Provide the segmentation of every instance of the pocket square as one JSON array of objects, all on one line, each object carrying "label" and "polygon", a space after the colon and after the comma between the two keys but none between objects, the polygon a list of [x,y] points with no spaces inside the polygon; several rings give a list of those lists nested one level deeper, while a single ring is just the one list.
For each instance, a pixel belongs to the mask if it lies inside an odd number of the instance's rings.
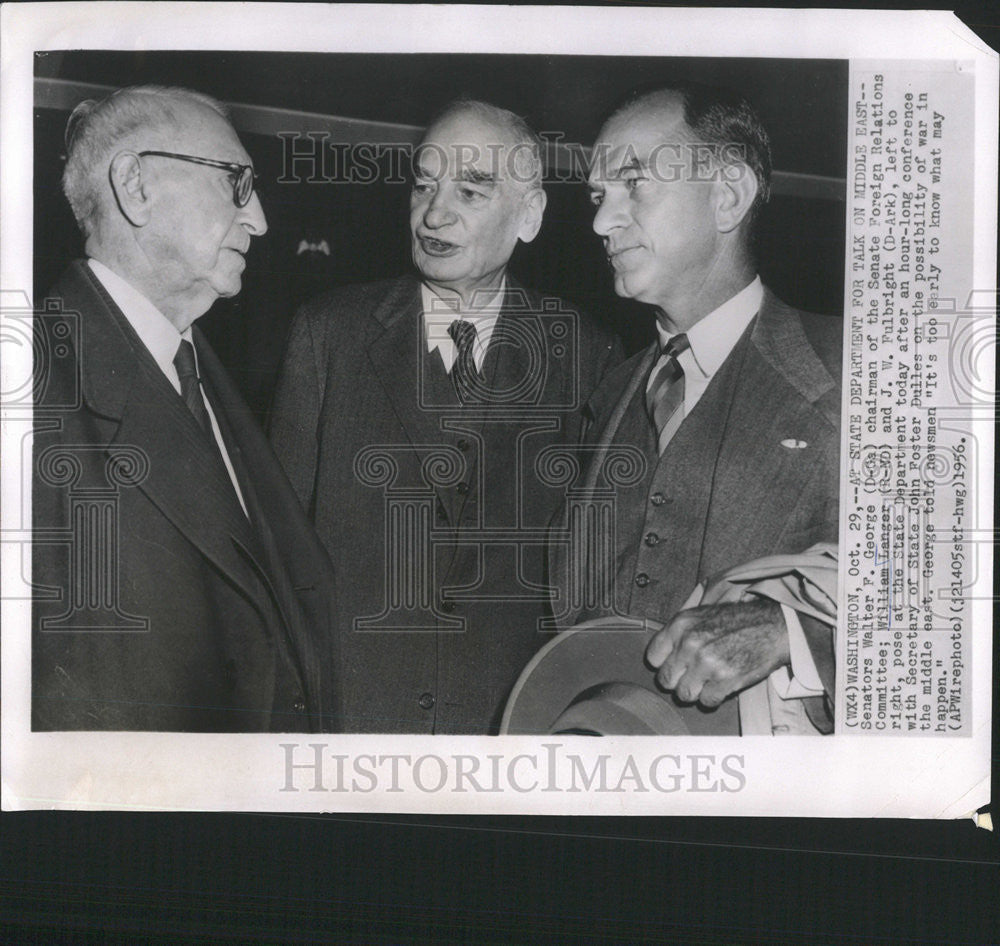
[{"label": "pocket square", "polygon": [[781,446],[790,449],[805,449],[809,444],[805,441],[793,438],[781,440]]}]

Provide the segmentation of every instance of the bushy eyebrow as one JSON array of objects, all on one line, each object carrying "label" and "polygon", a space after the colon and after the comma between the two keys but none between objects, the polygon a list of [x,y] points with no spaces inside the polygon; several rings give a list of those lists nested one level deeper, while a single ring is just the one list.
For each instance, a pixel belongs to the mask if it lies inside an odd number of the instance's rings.
[{"label": "bushy eyebrow", "polygon": [[490,172],[472,168],[464,169],[457,179],[464,182],[482,185],[495,185],[498,179],[496,175]]},{"label": "bushy eyebrow", "polygon": [[[466,183],[484,186],[495,186],[499,179],[497,175],[491,172],[472,168],[466,168],[461,171],[456,180]],[[431,174],[425,167],[418,163],[414,167],[413,172],[415,177],[422,178],[430,178]]]}]

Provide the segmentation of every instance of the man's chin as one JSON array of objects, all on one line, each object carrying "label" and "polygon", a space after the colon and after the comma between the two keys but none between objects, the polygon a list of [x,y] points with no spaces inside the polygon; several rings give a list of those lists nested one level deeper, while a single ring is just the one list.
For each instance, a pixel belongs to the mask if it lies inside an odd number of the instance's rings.
[{"label": "man's chin", "polygon": [[460,278],[462,274],[459,266],[456,266],[452,260],[428,257],[421,254],[414,257],[414,263],[417,269],[425,279],[446,284]]},{"label": "man's chin", "polygon": [[240,275],[234,275],[219,280],[213,284],[212,289],[217,297],[222,298],[230,298],[239,294],[242,288],[242,280]]},{"label": "man's chin", "polygon": [[627,274],[616,272],[614,278],[614,287],[617,295],[624,298],[634,299],[641,290],[637,284],[637,280],[634,277],[630,278]]}]

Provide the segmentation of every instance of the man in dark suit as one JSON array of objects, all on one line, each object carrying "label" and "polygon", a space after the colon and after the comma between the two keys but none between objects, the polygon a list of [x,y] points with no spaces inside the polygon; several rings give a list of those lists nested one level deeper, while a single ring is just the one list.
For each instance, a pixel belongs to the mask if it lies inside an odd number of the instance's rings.
[{"label": "man in dark suit", "polygon": [[327,731],[334,725],[335,702],[326,667],[331,663],[329,562],[265,439],[194,322],[220,297],[238,293],[250,240],[266,231],[265,217],[253,187],[253,164],[217,102],[186,90],[136,86],[75,108],[67,129],[66,195],[85,235],[87,260],[74,262],[50,292],[40,324],[46,356],[36,361],[33,503],[33,727],[40,730]]},{"label": "man in dark suit", "polygon": [[[754,220],[769,194],[770,156],[768,137],[748,102],[723,91],[690,86],[639,94],[612,115],[595,144],[590,185],[595,210],[594,229],[604,242],[618,294],[651,304],[656,312],[658,341],[612,371],[589,401],[586,440],[596,446],[583,488],[614,490],[616,531],[604,560],[595,541],[554,548],[555,571],[562,576],[562,625],[610,614],[650,619],[667,626],[649,642],[645,660],[657,670],[657,683],[699,715],[692,732],[828,732],[833,681],[832,625],[793,605],[755,596],[695,608],[691,593],[728,570],[776,554],[800,553],[837,538],[841,320],[796,312],[760,284],[753,248]],[[594,576],[605,594],[574,600],[569,574]],[[629,454],[634,475],[622,477],[610,459]]]},{"label": "man in dark suit", "polygon": [[335,564],[346,729],[365,732],[488,733],[496,730],[504,700],[521,668],[544,641],[547,594],[543,552],[546,524],[560,503],[557,472],[580,435],[580,408],[608,368],[620,359],[618,342],[562,300],[525,290],[507,275],[508,262],[518,242],[530,242],[540,230],[545,205],[539,143],[521,119],[490,104],[467,101],[450,106],[432,123],[416,155],[410,219],[413,261],[420,275],[336,290],[305,305],[295,320],[272,417],[272,442]]}]

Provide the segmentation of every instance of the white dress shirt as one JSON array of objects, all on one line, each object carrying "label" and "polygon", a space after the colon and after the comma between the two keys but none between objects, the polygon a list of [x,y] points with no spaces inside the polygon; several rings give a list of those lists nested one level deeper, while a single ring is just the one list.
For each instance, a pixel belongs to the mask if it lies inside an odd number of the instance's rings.
[{"label": "white dress shirt", "polygon": [[[685,384],[683,409],[685,417],[691,412],[759,309],[764,294],[760,278],[756,277],[750,284],[722,305],[697,322],[686,334],[690,346],[677,357],[684,371]],[[676,333],[669,333],[658,320],[657,330],[661,350]],[[647,386],[651,384],[656,372],[655,367]]]},{"label": "white dress shirt", "polygon": [[[124,315],[160,369],[177,393],[181,395],[180,380],[173,362],[178,350],[181,340],[188,340],[194,346],[191,328],[181,333],[155,305],[124,279],[97,260],[89,259],[88,263],[92,271]],[[244,513],[248,515],[245,503],[213,409],[202,389],[202,395],[215,439],[237,496]],[[195,348],[195,360],[197,368],[197,352]]]},{"label": "white dress shirt", "polygon": [[456,348],[448,329],[456,318],[469,322],[476,329],[476,339],[473,346],[473,356],[477,371],[481,371],[489,343],[502,309],[507,282],[504,277],[497,292],[483,300],[483,304],[467,310],[461,309],[458,297],[442,295],[425,283],[421,283],[421,290],[425,335],[428,353],[438,350],[446,371],[450,374],[456,358]]},{"label": "white dress shirt", "polygon": [[[788,631],[791,668],[781,667],[765,680],[739,694],[741,729],[744,735],[812,733],[816,731],[799,700],[803,698],[823,695],[824,689],[795,610],[783,604],[781,608]],[[759,310],[763,296],[763,288],[759,275],[745,288],[699,321],[686,334],[690,346],[677,357],[685,373],[685,384],[683,410],[685,418],[691,412]],[[661,349],[674,336],[657,321],[657,330]],[[657,373],[654,365],[647,388]]]}]

